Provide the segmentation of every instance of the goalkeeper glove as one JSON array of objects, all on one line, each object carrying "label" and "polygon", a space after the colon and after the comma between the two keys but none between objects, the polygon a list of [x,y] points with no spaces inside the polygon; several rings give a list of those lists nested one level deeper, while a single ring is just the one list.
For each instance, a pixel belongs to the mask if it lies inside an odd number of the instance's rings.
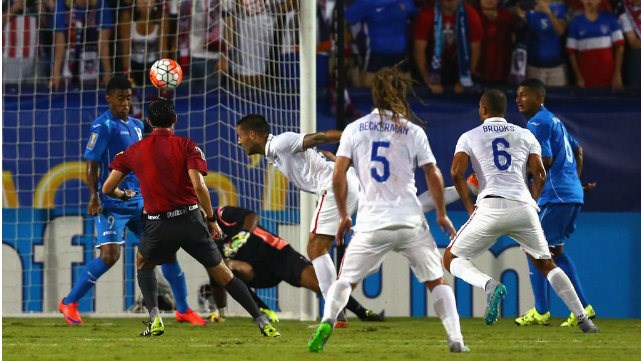
[{"label": "goalkeeper glove", "polygon": [[242,246],[246,243],[250,236],[250,233],[246,231],[242,231],[237,234],[233,236],[231,240],[225,244],[223,249],[225,257],[230,258],[234,257]]}]

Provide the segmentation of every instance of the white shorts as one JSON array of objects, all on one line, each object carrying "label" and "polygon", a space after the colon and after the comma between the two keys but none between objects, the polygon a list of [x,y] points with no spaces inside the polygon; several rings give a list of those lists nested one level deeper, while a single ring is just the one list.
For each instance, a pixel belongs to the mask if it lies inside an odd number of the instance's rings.
[{"label": "white shorts", "polygon": [[356,232],[348,246],[340,269],[339,278],[353,284],[357,283],[380,268],[384,257],[389,251],[394,251],[404,256],[409,262],[411,268],[418,280],[422,283],[443,277],[443,270],[441,257],[436,244],[430,232],[425,219],[420,226],[412,228],[386,229],[369,232]]},{"label": "white shorts", "polygon": [[270,52],[273,42],[274,19],[271,15],[265,14],[252,15],[254,16],[241,17],[237,19],[238,24],[239,40],[238,46],[240,59],[237,63],[233,63],[235,73],[246,76],[264,75],[267,71],[267,64],[270,57]]},{"label": "white shorts", "polygon": [[518,242],[523,250],[536,259],[547,259],[551,257],[538,215],[535,207],[526,203],[502,198],[484,198],[478,202],[476,210],[459,230],[456,236],[449,245],[450,250],[455,256],[466,259],[471,259],[486,251],[496,242],[497,238],[503,235],[509,236]]},{"label": "white shorts", "polygon": [[[310,233],[315,234],[335,236],[338,229],[339,219],[335,196],[331,188],[322,192],[317,199],[317,205],[312,217],[310,228]],[[354,214],[358,207],[358,200],[359,182],[353,167],[349,167],[347,174],[348,189],[347,206],[350,215]]]}]

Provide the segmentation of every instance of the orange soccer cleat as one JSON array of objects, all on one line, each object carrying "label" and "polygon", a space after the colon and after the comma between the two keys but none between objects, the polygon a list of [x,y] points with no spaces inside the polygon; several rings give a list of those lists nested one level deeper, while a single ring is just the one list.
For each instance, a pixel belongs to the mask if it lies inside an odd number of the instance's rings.
[{"label": "orange soccer cleat", "polygon": [[176,311],[176,320],[179,322],[187,322],[193,325],[203,325],[201,326],[207,325],[207,321],[202,318],[195,312],[190,308],[189,308],[183,313],[178,312],[180,311]]},{"label": "orange soccer cleat", "polygon": [[66,323],[73,325],[79,325],[83,323],[82,319],[78,311],[78,302],[66,304],[65,306],[64,301],[64,297],[59,304],[59,311],[64,315]]}]

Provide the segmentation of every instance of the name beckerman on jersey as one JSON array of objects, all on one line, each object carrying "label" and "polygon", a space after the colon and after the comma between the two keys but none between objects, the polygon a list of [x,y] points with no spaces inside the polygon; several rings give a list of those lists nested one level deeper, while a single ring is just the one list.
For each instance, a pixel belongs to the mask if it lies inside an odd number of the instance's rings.
[{"label": "name beckerman on jersey", "polygon": [[377,123],[370,121],[359,124],[359,131],[368,131],[370,130],[382,132],[388,132],[406,135],[409,131],[408,127],[404,125],[401,125],[389,123]]}]

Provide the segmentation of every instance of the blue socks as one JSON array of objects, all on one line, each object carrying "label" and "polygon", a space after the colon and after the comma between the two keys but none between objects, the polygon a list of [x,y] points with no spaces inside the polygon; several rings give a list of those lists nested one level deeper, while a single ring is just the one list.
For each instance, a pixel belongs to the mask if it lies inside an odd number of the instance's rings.
[{"label": "blue socks", "polygon": [[161,266],[162,272],[164,276],[171,286],[176,304],[177,311],[181,313],[186,312],[188,308],[187,297],[187,288],[184,274],[180,266],[176,260],[172,263],[166,263]]},{"label": "blue socks", "polygon": [[546,277],[536,268],[528,256],[528,262],[530,273],[530,279],[535,301],[535,308],[539,314],[544,314],[549,312],[549,292],[548,281]]},{"label": "blue socks", "polygon": [[64,302],[66,304],[77,302],[81,298],[93,287],[100,276],[110,269],[101,258],[96,258],[89,263],[75,282],[73,287],[69,294],[65,297]]},{"label": "blue socks", "polygon": [[574,263],[568,255],[564,252],[559,254],[553,258],[555,263],[566,273],[571,282],[575,289],[581,303],[584,307],[588,305],[587,301],[585,297],[584,292],[582,288],[581,282],[579,277]]}]

